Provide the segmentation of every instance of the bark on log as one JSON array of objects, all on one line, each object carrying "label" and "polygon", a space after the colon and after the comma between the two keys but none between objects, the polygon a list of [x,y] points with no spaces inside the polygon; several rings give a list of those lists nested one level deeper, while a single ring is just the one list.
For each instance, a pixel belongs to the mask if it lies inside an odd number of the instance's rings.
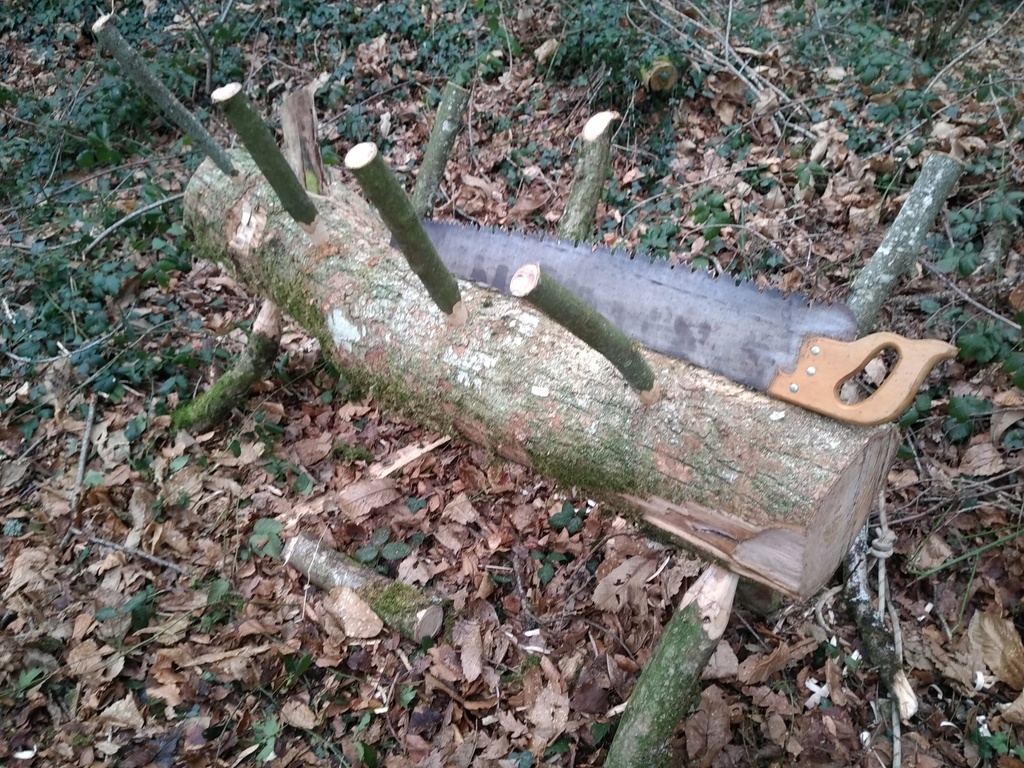
[{"label": "bark on log", "polygon": [[608,361],[550,321],[512,299],[463,284],[462,294],[471,319],[463,329],[451,330],[399,253],[390,247],[388,230],[358,194],[338,183],[320,211],[332,241],[329,252],[315,250],[282,209],[246,154],[235,152],[239,176],[228,179],[209,162],[200,166],[188,187],[184,206],[199,256],[227,263],[253,291],[273,298],[385,406],[397,408],[442,432],[455,428],[507,458],[533,467],[567,485],[639,508],[650,521],[734,570],[802,600],[830,578],[864,519],[895,451],[895,429],[890,425],[868,428],[850,426],[789,406],[667,357],[644,352],[662,387],[662,398],[652,406],[641,405]]}]

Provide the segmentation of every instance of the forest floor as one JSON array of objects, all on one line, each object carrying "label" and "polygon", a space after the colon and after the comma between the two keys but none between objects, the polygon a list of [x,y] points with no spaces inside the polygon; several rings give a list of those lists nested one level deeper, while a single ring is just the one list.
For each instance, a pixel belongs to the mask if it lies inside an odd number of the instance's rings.
[{"label": "forest floor", "polygon": [[[0,451],[0,764],[49,766],[298,765],[463,766],[601,765],[623,707],[679,598],[704,566],[688,553],[657,542],[606,506],[451,435],[435,434],[352,389],[299,327],[288,326],[279,363],[224,426],[203,435],[169,431],[171,409],[215,380],[242,346],[260,300],[210,262],[150,275],[169,249],[188,252],[178,202],[154,213],[166,222],[155,236],[111,234],[92,258],[121,259],[138,271],[102,303],[67,310],[122,318],[135,360],[162,360],[159,375],[97,389],[111,356],[89,368],[80,347],[25,359],[16,324],[40,309],[30,290],[43,280],[4,265]],[[1019,148],[1020,93],[1001,99],[977,86],[955,91],[908,77],[905,89],[933,87],[927,119],[889,124],[882,116],[900,94],[851,85],[853,62],[814,70],[784,46],[736,48],[790,98],[754,104],[729,66],[705,64],[704,78],[669,96],[619,88],[607,69],[552,79],[534,52],[562,29],[542,6],[525,4],[505,19],[517,45],[477,68],[466,127],[457,141],[433,216],[534,231],[552,229],[565,203],[574,140],[595,110],[614,105],[622,114],[608,190],[598,212],[601,239],[610,245],[649,249],[822,299],[841,301],[855,272],[878,246],[928,153],[952,153],[966,170],[918,267],[887,304],[878,329],[957,340],[962,357],[938,367],[901,425],[901,447],[882,502],[896,544],[882,566],[919,710],[894,743],[890,701],[837,589],[767,616],[739,603],[706,676],[703,692],[672,743],[682,765],[1024,766],[1023,538],[1024,393],[1015,383],[1020,345],[1020,215],[990,214],[998,192],[1011,210],[1024,177]],[[351,88],[320,103],[324,150],[337,159],[362,135],[382,142],[390,163],[410,182],[433,121],[427,93],[444,84],[440,72],[416,70],[416,50],[385,34],[346,47]],[[29,263],[60,239],[79,243],[69,264],[98,232],[142,204],[144,184],[169,197],[187,186],[195,154],[165,122],[151,118],[149,151],[50,175],[37,194],[72,184],[92,197],[50,228],[32,221],[26,199],[0,199],[0,243],[14,263]],[[327,598],[280,558],[283,544],[299,532],[449,602],[450,623],[435,642],[416,645],[388,628],[360,637]],[[102,54],[74,29],[45,49],[23,30],[3,32],[5,94],[44,94]],[[281,94],[317,75],[304,52],[267,43],[274,3],[264,3],[239,59],[269,119]],[[1014,64],[1004,77],[1021,85],[1024,21],[1006,6],[1003,15],[968,27],[948,58],[965,54],[946,75],[980,79],[987,60]],[[0,97],[0,136],[30,138],[42,128]],[[376,503],[352,503],[352,489],[375,476]],[[991,263],[975,258],[993,231],[1004,233]],[[181,37],[191,21],[176,17],[156,31]],[[781,4],[767,3],[761,22],[777,28]],[[214,116],[209,127],[227,145],[231,132]],[[78,328],[81,344],[107,337]],[[909,36],[912,18],[889,25]],[[487,24],[459,19],[483,35]]]}]

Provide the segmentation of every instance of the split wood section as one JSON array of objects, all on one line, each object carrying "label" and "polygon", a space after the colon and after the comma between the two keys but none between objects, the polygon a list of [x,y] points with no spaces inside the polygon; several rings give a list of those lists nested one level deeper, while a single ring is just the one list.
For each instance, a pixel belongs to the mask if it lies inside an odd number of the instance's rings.
[{"label": "split wood section", "polygon": [[811,595],[830,578],[865,519],[896,450],[894,426],[856,428],[787,405],[665,356],[643,352],[661,385],[662,398],[644,407],[607,360],[551,321],[515,300],[463,283],[460,291],[469,316],[464,328],[451,329],[401,255],[389,245],[389,232],[357,192],[338,183],[319,209],[332,244],[329,253],[314,248],[284,210],[246,153],[231,153],[240,175],[228,179],[208,160],[196,171],[186,191],[185,210],[200,255],[228,264],[252,290],[274,299],[336,358],[352,379],[368,386],[382,404],[400,410],[437,429],[457,428],[467,437],[583,492],[636,509],[647,521],[741,575],[748,576],[801,600]]}]

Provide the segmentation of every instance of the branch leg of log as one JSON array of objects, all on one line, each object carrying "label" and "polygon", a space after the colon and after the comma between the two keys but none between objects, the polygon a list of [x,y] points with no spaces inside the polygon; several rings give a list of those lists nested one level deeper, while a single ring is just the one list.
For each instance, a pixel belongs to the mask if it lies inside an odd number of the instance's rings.
[{"label": "branch leg of log", "polygon": [[431,210],[434,197],[439,187],[442,176],[469,102],[470,91],[450,81],[445,88],[432,131],[427,145],[412,194],[412,203],[414,211],[419,218],[425,217]]},{"label": "branch leg of log", "polygon": [[246,398],[254,383],[260,380],[273,363],[277,355],[281,332],[281,312],[272,301],[266,299],[255,321],[248,342],[231,369],[222,374],[208,391],[177,409],[172,416],[172,429],[187,429],[195,434],[205,432],[224,422],[230,415],[233,408]]},{"label": "branch leg of log", "polygon": [[680,719],[685,716],[699,695],[702,674],[727,627],[738,580],[737,576],[717,566],[708,567],[683,597],[679,608],[669,621],[655,650],[633,690],[604,764],[605,768],[657,768],[680,765],[669,750],[669,741]]},{"label": "branch leg of log", "polygon": [[194,116],[166,87],[149,69],[143,59],[130,46],[113,23],[111,13],[100,17],[94,24],[92,29],[102,47],[118,60],[124,71],[135,83],[137,87],[152,98],[160,108],[163,114],[173,121],[181,130],[191,137],[196,144],[217,166],[226,175],[233,176],[236,172],[230,158],[225,151]]},{"label": "branch leg of log", "polygon": [[325,245],[327,239],[320,222],[316,208],[296,174],[289,165],[268,127],[247,102],[240,83],[232,83],[215,90],[211,96],[213,102],[221,107],[232,126],[280,200],[281,204],[288,213],[312,239],[316,246]]},{"label": "branch leg of log", "polygon": [[[212,429],[229,417],[232,410],[248,393],[253,385],[262,378],[272,365],[279,349],[283,318],[280,308],[270,299],[266,299],[261,307],[245,349],[232,366],[207,392],[177,410],[172,417],[172,427],[199,433]],[[326,190],[327,182],[316,136],[316,115],[310,88],[301,88],[285,97],[282,108],[282,130],[289,166],[305,188],[317,192]]]},{"label": "branch leg of log", "polygon": [[950,156],[933,155],[926,162],[917,181],[878,249],[855,279],[848,305],[857,318],[859,335],[865,335],[873,329],[879,312],[898,280],[909,273],[920,251],[925,236],[963,170],[962,165]]},{"label": "branch leg of log", "polygon": [[283,552],[283,560],[308,578],[310,582],[324,590],[330,590],[337,587],[348,587],[358,594],[377,614],[386,626],[396,630],[405,637],[417,643],[425,637],[435,637],[443,626],[444,610],[440,602],[427,596],[412,586],[392,580],[327,547],[312,536],[300,534],[286,543]]},{"label": "branch leg of log", "polygon": [[352,171],[364,193],[376,209],[393,236],[412,270],[420,280],[438,308],[446,315],[451,326],[458,327],[465,325],[468,315],[455,279],[441,260],[425,232],[409,198],[403,190],[398,180],[383,161],[375,144],[363,143],[355,146],[346,155],[345,166]]},{"label": "branch leg of log", "polygon": [[524,299],[600,353],[616,367],[634,390],[638,392],[641,401],[646,405],[656,402],[659,395],[653,372],[634,342],[599,313],[549,275],[543,275],[540,264],[530,263],[521,267],[511,278],[510,291],[513,296]]},{"label": "branch leg of log", "polygon": [[605,111],[596,114],[587,121],[581,135],[582,144],[572,181],[566,206],[558,225],[557,233],[560,238],[577,242],[586,242],[592,238],[596,212],[610,167],[611,125],[620,115],[614,111]]},{"label": "branch leg of log", "polygon": [[[873,330],[878,314],[898,280],[910,271],[923,243],[923,239],[963,170],[962,165],[950,157],[934,155],[925,164],[906,201],[879,248],[856,278],[848,305],[857,318],[859,333],[863,335]],[[895,699],[901,715],[905,720],[917,709],[916,697],[902,668],[902,659],[882,618],[871,604],[866,562],[868,531],[866,525],[849,551],[844,564],[844,594],[847,606],[854,618],[871,662],[878,667],[881,678]]]}]

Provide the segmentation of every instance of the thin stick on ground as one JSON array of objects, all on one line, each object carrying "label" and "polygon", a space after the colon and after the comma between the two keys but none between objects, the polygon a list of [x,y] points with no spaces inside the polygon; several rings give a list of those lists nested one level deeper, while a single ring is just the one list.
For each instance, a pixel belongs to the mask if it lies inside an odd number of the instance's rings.
[{"label": "thin stick on ground", "polygon": [[604,111],[592,116],[585,125],[581,134],[582,142],[565,209],[559,222],[557,233],[559,237],[576,242],[583,242],[591,239],[597,209],[610,168],[611,125],[619,116],[618,112]]},{"label": "thin stick on ground", "polygon": [[445,87],[428,143],[424,153],[411,198],[413,207],[418,217],[424,218],[430,211],[450,154],[469,103],[470,91],[450,81]]},{"label": "thin stick on ground", "polygon": [[115,551],[121,552],[135,558],[141,559],[183,575],[190,575],[186,569],[172,562],[147,553],[136,548],[128,547],[109,540],[86,533],[80,529],[72,526],[68,530],[69,534],[82,537],[91,544]]},{"label": "thin stick on ground", "polygon": [[455,328],[465,325],[467,314],[457,283],[440,258],[424,230],[411,201],[402,188],[400,183],[382,159],[375,144],[367,142],[356,145],[346,154],[345,167],[352,171],[363,192],[377,210],[412,270],[421,281],[433,301],[448,318],[449,324]]},{"label": "thin stick on ground", "polygon": [[83,431],[76,476],[70,502],[72,516],[77,515],[80,498],[81,487],[84,481],[85,470],[90,449],[92,429],[94,425],[97,405],[97,399],[94,394],[90,402]]},{"label": "thin stick on ground", "polygon": [[598,312],[552,277],[542,273],[540,263],[529,263],[519,268],[510,281],[510,291],[513,296],[524,299],[600,353],[620,371],[632,388],[638,392],[641,402],[648,405],[658,400],[659,392],[653,372],[634,342]]},{"label": "thin stick on ground", "polygon": [[82,249],[81,256],[83,258],[101,242],[112,233],[122,226],[136,218],[165,205],[178,201],[184,197],[184,193],[182,192],[154,202],[136,209],[118,220],[101,232],[86,246]]},{"label": "thin stick on ground", "polygon": [[232,176],[237,172],[226,152],[195,117],[163,84],[150,70],[143,59],[125,40],[113,22],[111,13],[102,16],[94,23],[92,30],[103,49],[109,52],[120,63],[123,70],[139,89],[155,101],[163,113],[183,131],[192,138],[195,143],[217,166],[225,175]]}]

